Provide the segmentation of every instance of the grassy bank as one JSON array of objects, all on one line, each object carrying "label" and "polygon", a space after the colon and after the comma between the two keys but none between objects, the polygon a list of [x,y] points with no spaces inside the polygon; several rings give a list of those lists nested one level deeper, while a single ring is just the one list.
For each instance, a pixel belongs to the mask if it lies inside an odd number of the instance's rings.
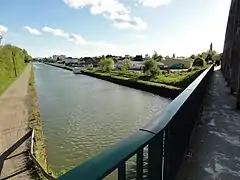
[{"label": "grassy bank", "polygon": [[42,124],[41,122],[37,96],[36,87],[34,77],[33,67],[32,69],[29,84],[29,99],[30,103],[29,122],[29,128],[33,129],[35,130],[35,134],[34,151],[36,159],[38,160],[41,165],[47,172],[51,172],[47,165],[47,160],[45,146],[43,133]]},{"label": "grassy bank", "polygon": [[[23,72],[26,66],[25,62],[25,58],[29,56],[26,51],[18,47],[10,45],[3,45],[5,46],[0,46],[0,94],[2,94],[13,81]],[[17,77],[15,74],[15,69],[16,67],[16,71]]]},{"label": "grassy bank", "polygon": [[131,78],[120,76],[118,76],[106,73],[95,72],[87,70],[85,70],[81,73],[92,77],[93,77],[97,78],[111,82],[133,88],[156,94],[173,99],[182,92],[181,88],[176,87],[159,83],[156,83],[148,81],[138,80]]},{"label": "grassy bank", "polygon": [[[195,69],[188,71],[179,71],[168,73],[165,71],[161,71],[161,73],[159,76],[155,77],[153,77],[147,76],[142,73],[136,73],[120,71],[113,71],[109,73],[104,73],[107,74],[108,74],[112,76],[118,76],[127,78],[139,81],[146,81],[155,83],[168,85],[180,88],[185,88],[194,81],[193,80],[203,72],[206,68],[195,68]],[[91,72],[97,73],[101,73],[101,71],[97,70],[95,70]]]},{"label": "grassy bank", "polygon": [[200,68],[202,69],[198,69],[187,72],[182,72],[164,73],[164,72],[160,75],[154,78],[153,77],[145,76],[144,74],[140,73],[139,74],[135,73],[119,71],[113,71],[108,73],[104,73],[98,70],[83,70],[82,73],[86,75],[112,82],[121,85],[127,86],[133,88],[138,89],[156,94],[166,97],[174,99],[176,97],[198,76],[202,73],[205,68]]}]

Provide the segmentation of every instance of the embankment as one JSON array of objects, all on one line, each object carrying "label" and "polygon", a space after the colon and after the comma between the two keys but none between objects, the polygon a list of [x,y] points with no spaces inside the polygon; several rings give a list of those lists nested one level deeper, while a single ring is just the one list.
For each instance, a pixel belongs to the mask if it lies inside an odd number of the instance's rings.
[{"label": "embankment", "polygon": [[[30,106],[29,111],[29,125],[28,125],[30,129],[34,129],[35,133],[34,152],[36,158],[41,165],[45,170],[47,172],[52,173],[47,164],[47,159],[45,146],[43,132],[42,123],[41,121],[39,109],[38,102],[36,87],[34,77],[34,75],[33,66],[32,69],[29,83],[29,87],[28,91],[29,97]],[[40,172],[39,175],[41,176]]]},{"label": "embankment", "polygon": [[44,62],[45,64],[53,66],[67,70],[68,70],[72,71],[74,69],[72,67],[66,66],[62,64],[54,63],[50,63]]},{"label": "embankment", "polygon": [[159,95],[165,97],[173,99],[179,95],[182,91],[182,89],[180,88],[168,85],[146,81],[137,80],[133,80],[128,78],[122,77],[117,76],[103,75],[99,73],[95,73],[87,70],[83,70],[82,73],[82,74],[87,75],[93,77],[111,82],[117,84],[141,90]]}]

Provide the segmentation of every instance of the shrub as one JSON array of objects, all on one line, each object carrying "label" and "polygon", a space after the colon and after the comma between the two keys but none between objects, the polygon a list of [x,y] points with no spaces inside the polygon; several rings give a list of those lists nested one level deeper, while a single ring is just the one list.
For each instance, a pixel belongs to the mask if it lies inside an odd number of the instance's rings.
[{"label": "shrub", "polygon": [[160,70],[157,65],[155,60],[151,59],[148,60],[144,63],[143,72],[147,75],[154,77],[158,76],[160,74]]},{"label": "shrub", "polygon": [[132,65],[131,61],[128,59],[124,59],[126,60],[123,60],[121,69],[122,71],[126,71],[130,69]]},{"label": "shrub", "polygon": [[114,67],[114,62],[112,58],[105,58],[101,59],[101,60],[99,64],[99,67],[101,71],[106,72],[110,72]]},{"label": "shrub", "polygon": [[198,58],[194,60],[193,65],[194,66],[205,67],[206,65],[206,61],[202,58],[198,57]]}]

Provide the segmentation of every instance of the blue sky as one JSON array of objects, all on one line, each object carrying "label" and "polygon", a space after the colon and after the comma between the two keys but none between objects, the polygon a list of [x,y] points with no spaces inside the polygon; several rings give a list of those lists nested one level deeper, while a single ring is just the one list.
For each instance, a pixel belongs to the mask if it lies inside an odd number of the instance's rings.
[{"label": "blue sky", "polygon": [[55,54],[64,54],[75,57],[86,56],[93,56],[105,54],[112,54],[121,55],[152,54],[154,50],[163,55],[171,55],[174,53],[178,56],[186,56],[204,51],[208,49],[212,41],[214,49],[220,52],[222,52],[230,4],[230,0],[40,0],[36,1],[30,0],[1,0],[0,11],[0,33],[4,38],[4,43],[10,43],[27,49],[32,56],[37,57],[46,57]]}]

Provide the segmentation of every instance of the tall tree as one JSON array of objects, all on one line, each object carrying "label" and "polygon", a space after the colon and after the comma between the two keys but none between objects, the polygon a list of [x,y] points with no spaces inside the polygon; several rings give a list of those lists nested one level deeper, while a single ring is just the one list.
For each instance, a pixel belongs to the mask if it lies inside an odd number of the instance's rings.
[{"label": "tall tree", "polygon": [[160,74],[160,70],[158,66],[157,65],[156,61],[152,59],[147,60],[144,64],[143,71],[146,75],[148,75],[154,77],[158,76]]},{"label": "tall tree", "polygon": [[166,60],[171,58],[167,55],[165,58]]},{"label": "tall tree", "polygon": [[156,62],[158,59],[158,53],[155,51],[154,51],[152,56],[152,60],[153,58]]},{"label": "tall tree", "polygon": [[214,51],[213,50],[213,44],[211,42],[210,47],[210,52]]},{"label": "tall tree", "polygon": [[196,57],[193,53],[190,57],[192,59],[196,59]]}]

